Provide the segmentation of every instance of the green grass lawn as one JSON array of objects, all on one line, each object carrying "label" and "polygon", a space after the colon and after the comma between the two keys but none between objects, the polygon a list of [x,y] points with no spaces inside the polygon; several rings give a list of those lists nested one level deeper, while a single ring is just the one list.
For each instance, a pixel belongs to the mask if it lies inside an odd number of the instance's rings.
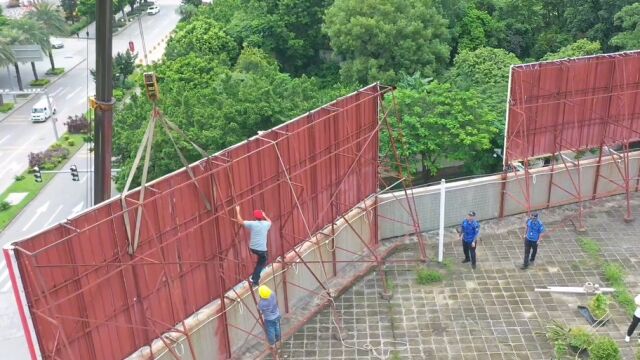
[{"label": "green grass lawn", "polygon": [[[29,193],[19,204],[15,205],[4,211],[0,211],[0,231],[4,230],[19,213],[35,198],[48,182],[52,179],[55,174],[47,173],[42,173],[42,182],[39,183],[35,182],[33,175],[27,170],[22,174],[25,178],[23,180],[14,182],[9,188],[0,195],[0,201],[5,200],[10,193]],[[74,145],[70,147],[64,139],[65,134],[63,134],[59,141],[65,148],[69,149],[69,160],[84,144],[83,135],[79,134],[68,134],[70,140],[73,140]],[[66,161],[57,166],[55,170],[59,170],[66,166]]]}]

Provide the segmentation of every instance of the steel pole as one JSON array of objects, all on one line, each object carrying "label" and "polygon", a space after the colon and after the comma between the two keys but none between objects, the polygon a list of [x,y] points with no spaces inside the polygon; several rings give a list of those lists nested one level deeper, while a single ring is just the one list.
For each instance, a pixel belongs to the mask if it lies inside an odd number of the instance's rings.
[{"label": "steel pole", "polygon": [[110,175],[112,148],[113,105],[112,62],[112,0],[97,0],[96,6],[96,104],[94,122],[94,165],[95,169],[94,186],[94,204],[98,204],[111,197],[111,182]]}]

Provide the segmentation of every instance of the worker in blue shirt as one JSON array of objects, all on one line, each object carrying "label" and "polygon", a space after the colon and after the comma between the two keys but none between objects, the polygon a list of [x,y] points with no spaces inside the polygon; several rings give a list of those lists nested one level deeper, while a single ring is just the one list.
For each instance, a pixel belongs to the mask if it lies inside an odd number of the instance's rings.
[{"label": "worker in blue shirt", "polygon": [[526,226],[526,233],[524,239],[524,261],[521,269],[526,270],[529,265],[534,263],[536,256],[537,252],[537,248],[541,240],[541,236],[545,229],[544,225],[539,219],[539,215],[537,212],[533,212],[527,221]]},{"label": "worker in blue shirt", "polygon": [[475,211],[470,211],[467,216],[462,222],[460,229],[460,235],[459,237],[462,241],[463,250],[465,258],[461,263],[466,263],[470,261],[473,269],[477,268],[476,267],[476,245],[480,230],[480,226],[479,222],[475,218],[476,214]]}]

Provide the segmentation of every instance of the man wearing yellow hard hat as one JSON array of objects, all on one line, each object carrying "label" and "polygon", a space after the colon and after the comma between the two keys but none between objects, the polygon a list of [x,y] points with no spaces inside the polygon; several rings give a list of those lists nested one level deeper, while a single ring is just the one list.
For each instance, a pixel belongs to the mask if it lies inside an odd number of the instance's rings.
[{"label": "man wearing yellow hard hat", "polygon": [[258,287],[258,291],[260,298],[258,305],[258,309],[263,316],[264,320],[267,337],[269,343],[272,347],[276,347],[276,345],[281,339],[280,319],[281,318],[276,296],[268,286],[262,285]]}]

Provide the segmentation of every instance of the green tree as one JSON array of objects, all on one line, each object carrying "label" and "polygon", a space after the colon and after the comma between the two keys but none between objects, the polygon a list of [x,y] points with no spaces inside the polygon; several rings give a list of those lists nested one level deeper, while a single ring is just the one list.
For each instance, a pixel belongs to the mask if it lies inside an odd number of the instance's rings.
[{"label": "green tree", "polygon": [[614,19],[615,25],[620,27],[624,30],[617,34],[610,40],[610,44],[622,50],[629,50],[640,49],[640,2],[624,7],[621,11],[616,14]]},{"label": "green tree", "polygon": [[[345,90],[340,88],[320,89],[317,80],[305,77],[295,78],[279,72],[275,59],[259,49],[247,48],[240,55],[235,67],[231,69],[216,56],[203,56],[197,53],[189,53],[178,58],[166,60],[154,68],[159,77],[162,96],[159,105],[165,115],[184,131],[190,140],[211,152],[217,151],[255,135],[257,131],[270,128],[329,101],[337,96],[337,92],[344,94]],[[149,118],[151,106],[145,98],[134,95],[121,111],[114,129],[114,153],[123,157],[123,170],[118,177],[118,184],[121,188],[131,167],[133,159],[144,130],[140,120]],[[182,167],[169,140],[161,130],[155,141],[153,158],[149,176],[153,179]],[[185,143],[179,141],[179,146],[189,161],[195,161],[202,156]]]},{"label": "green tree", "polygon": [[586,37],[593,41],[597,41],[605,47],[605,51],[610,50],[609,46],[609,42],[615,31],[614,22],[614,16],[624,7],[637,2],[637,0],[577,0],[579,1],[568,1],[565,16],[567,23],[567,28],[572,35],[576,38]]},{"label": "green tree", "polygon": [[18,63],[15,57],[15,54],[11,48],[14,45],[20,45],[29,43],[29,40],[24,33],[21,32],[17,29],[11,26],[6,26],[0,29],[0,45],[3,43],[8,46],[8,52],[6,48],[2,51],[5,61],[12,61],[16,72],[17,81],[19,90],[24,90]]},{"label": "green tree", "polygon": [[[45,2],[38,2],[33,6],[33,10],[27,13],[27,18],[39,23],[43,26],[50,35],[59,36],[67,35],[68,29],[62,13],[52,4]],[[55,65],[50,42],[49,43],[46,48],[49,58],[52,70],[55,69]]]},{"label": "green tree", "polygon": [[544,8],[543,3],[539,0],[520,0],[516,1],[502,1],[497,3],[496,10],[496,18],[503,23],[506,33],[506,39],[504,45],[500,47],[513,53],[520,58],[526,58],[530,56],[536,42],[537,34],[540,34],[544,28],[544,24],[543,20],[544,14]]},{"label": "green tree", "polygon": [[[0,67],[7,66],[16,62],[15,55],[11,48],[11,45],[8,39],[3,36],[0,36]],[[4,104],[4,99],[2,95],[0,95],[0,105]],[[2,29],[0,26],[0,35],[2,35]]]},{"label": "green tree", "polygon": [[[481,48],[474,51],[462,51],[454,61],[454,65],[447,77],[457,87],[463,90],[471,90],[478,94],[480,101],[487,106],[492,124],[497,131],[491,142],[494,148],[503,148],[504,126],[509,73],[511,65],[519,64],[520,60],[513,54],[501,49]],[[465,162],[465,170],[472,174],[488,173],[500,170],[500,159],[494,157],[492,151],[484,151],[470,154],[471,161]]]},{"label": "green tree", "polygon": [[[412,81],[409,87],[401,82],[396,93],[397,103],[401,113],[401,124],[394,117],[388,117],[394,128],[401,129],[403,136],[399,148],[400,155],[405,158],[420,158],[422,176],[434,175],[439,171],[443,160],[471,161],[473,154],[479,152],[491,152],[492,140],[498,132],[493,123],[490,111],[479,95],[472,90],[460,90],[448,83],[417,81]],[[389,140],[383,132],[382,146],[383,151],[387,149]]]},{"label": "green tree", "polygon": [[234,63],[239,53],[237,45],[231,37],[226,34],[220,24],[210,19],[200,17],[196,17],[191,21],[178,24],[174,33],[167,45],[165,55],[167,59],[172,60],[192,53],[198,55],[205,57],[213,56],[222,59],[229,64]]},{"label": "green tree", "polygon": [[414,74],[419,72],[426,76],[432,76],[441,72],[449,57],[447,21],[440,15],[430,0],[391,0],[382,2],[378,0],[336,0],[325,14],[325,29],[330,39],[330,43],[336,55],[345,60],[341,63],[341,77],[346,82],[368,83],[378,81],[394,83],[400,78],[399,73]]},{"label": "green tree", "polygon": [[181,4],[184,5],[190,5],[198,7],[198,6],[202,5],[202,0],[181,0]]},{"label": "green tree", "polygon": [[[23,35],[15,44],[25,45],[26,44],[34,44],[41,47],[42,51],[47,52],[51,50],[51,46],[48,31],[42,24],[33,20],[24,17],[23,19],[11,21],[8,26]],[[31,65],[35,80],[39,80],[35,66],[35,62],[31,61]]]},{"label": "green tree", "polygon": [[457,30],[458,42],[458,50],[475,50],[481,47],[499,47],[503,42],[505,30],[503,24],[492,18],[487,12],[469,7],[465,16],[460,22]]},{"label": "green tree", "polygon": [[77,5],[77,0],[60,0],[60,5],[64,13],[65,19],[69,20],[73,23],[75,23],[76,19],[75,13],[77,9],[78,3]]},{"label": "green tree", "polygon": [[121,86],[124,87],[126,79],[134,72],[135,68],[135,62],[137,58],[137,54],[132,54],[128,49],[124,53],[118,52],[113,59],[113,66],[114,76],[121,78]]},{"label": "green tree", "polygon": [[561,48],[558,52],[546,54],[541,60],[554,60],[577,57],[598,54],[602,52],[601,44],[596,41],[590,41],[587,39],[580,39],[574,43]]},{"label": "green tree", "polygon": [[80,16],[84,16],[91,20],[95,20],[96,16],[96,0],[78,0],[77,7],[77,11]]}]

